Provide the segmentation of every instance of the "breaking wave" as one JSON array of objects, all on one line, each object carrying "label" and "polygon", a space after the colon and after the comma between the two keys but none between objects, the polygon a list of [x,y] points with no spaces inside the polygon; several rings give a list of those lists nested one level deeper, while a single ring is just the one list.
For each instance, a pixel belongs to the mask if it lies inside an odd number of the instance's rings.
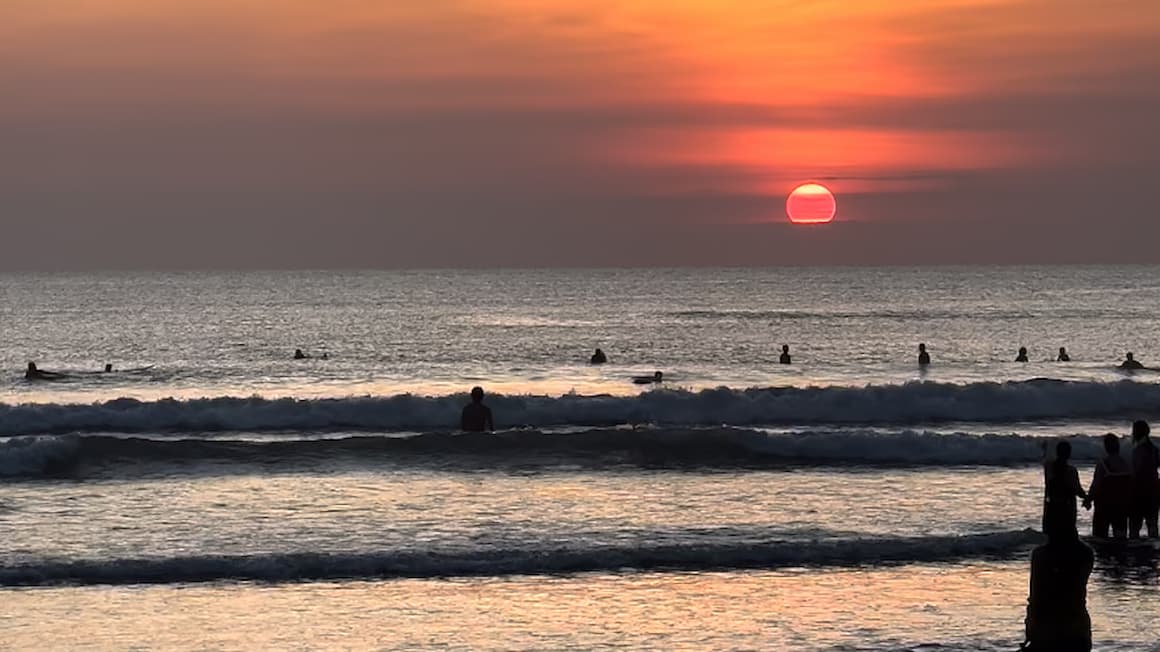
[{"label": "breaking wave", "polygon": [[[1017,382],[991,382],[960,385],[928,382],[858,387],[763,388],[738,390],[726,388],[692,391],[662,389],[631,396],[494,396],[489,399],[500,427],[540,428],[566,426],[598,427],[628,424],[651,424],[669,426],[740,426],[801,424],[910,424],[944,422],[1007,422],[1063,418],[1087,418],[1160,413],[1160,384],[1123,381],[1108,383],[1037,379]],[[431,397],[400,395],[396,396],[329,399],[214,398],[210,399],[142,401],[125,398],[89,405],[33,404],[0,406],[0,436],[98,432],[133,433],[269,432],[274,431],[318,432],[337,431],[390,432],[447,430],[456,426],[465,396]]]},{"label": "breaking wave", "polygon": [[0,586],[190,583],[220,581],[282,582],[312,580],[530,575],[663,570],[699,571],[924,563],[976,558],[1006,558],[1018,553],[1041,540],[1039,534],[1031,529],[971,535],[904,538],[878,538],[812,541],[781,541],[687,545],[622,545],[517,549],[483,549],[350,553],[282,553],[227,556],[195,556],[151,559],[43,560],[0,566]]},{"label": "breaking wave", "polygon": [[[1029,466],[1041,461],[1044,437],[903,431],[845,430],[793,433],[773,433],[739,428],[663,429],[600,429],[564,434],[530,430],[482,434],[431,433],[409,436],[358,436],[316,439],[287,438],[258,441],[229,439],[156,439],[94,435],[36,436],[0,441],[0,477],[31,478],[54,476],[121,475],[139,473],[157,465],[192,466],[207,464],[206,473],[243,472],[228,465],[262,464],[265,471],[322,464],[424,467],[457,470],[481,470],[519,467],[596,469],[623,467],[679,469],[715,468],[732,469],[781,468],[795,466]],[[1099,459],[1102,448],[1096,436],[1072,437],[1073,459],[1084,463]]]}]

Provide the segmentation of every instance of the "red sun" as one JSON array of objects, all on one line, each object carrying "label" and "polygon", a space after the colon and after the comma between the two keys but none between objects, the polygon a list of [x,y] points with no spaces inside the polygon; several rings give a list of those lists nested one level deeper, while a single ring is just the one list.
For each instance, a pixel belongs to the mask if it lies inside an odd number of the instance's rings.
[{"label": "red sun", "polygon": [[833,194],[825,186],[815,183],[806,183],[798,186],[791,192],[786,201],[786,210],[789,220],[796,224],[824,224],[833,220],[836,210],[836,202]]}]

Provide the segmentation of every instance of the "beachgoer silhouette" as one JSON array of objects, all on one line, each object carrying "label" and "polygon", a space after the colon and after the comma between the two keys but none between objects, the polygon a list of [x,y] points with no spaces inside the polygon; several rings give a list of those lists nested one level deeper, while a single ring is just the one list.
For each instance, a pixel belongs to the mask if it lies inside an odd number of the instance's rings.
[{"label": "beachgoer silhouette", "polygon": [[475,387],[470,391],[471,402],[463,408],[461,416],[461,429],[470,432],[489,432],[494,430],[494,426],[491,409],[483,404],[484,392],[481,387]]},{"label": "beachgoer silhouette", "polygon": [[1019,362],[1024,363],[1028,362],[1028,355],[1026,347],[1020,347],[1016,358],[1014,362]]},{"label": "beachgoer silhouette", "polygon": [[1031,554],[1030,588],[1025,623],[1025,640],[1020,648],[1026,652],[1091,652],[1091,619],[1086,607],[1086,588],[1094,563],[1094,552],[1081,542],[1075,529],[1060,523],[1047,530],[1047,543],[1036,547]]},{"label": "beachgoer silhouette", "polygon": [[590,359],[590,364],[596,365],[597,364],[603,364],[607,362],[607,358],[604,352],[598,347],[593,354]]},{"label": "beachgoer silhouette", "polygon": [[1060,347],[1057,359],[1058,362],[1070,362],[1070,357],[1065,347]]},{"label": "beachgoer silhouette", "polygon": [[1133,447],[1131,464],[1132,468],[1132,502],[1128,532],[1130,538],[1139,538],[1141,527],[1146,523],[1148,536],[1152,538],[1160,538],[1160,528],[1158,524],[1160,513],[1160,479],[1157,474],[1160,467],[1160,452],[1150,438],[1150,427],[1146,421],[1134,421],[1132,429]]},{"label": "beachgoer silhouette", "polygon": [[308,356],[300,349],[296,349],[293,358],[296,360],[306,359]]},{"label": "beachgoer silhouette", "polygon": [[789,346],[783,344],[782,347],[781,353],[779,357],[779,363],[785,365],[791,364],[791,357],[789,351]]},{"label": "beachgoer silhouette", "polygon": [[1085,509],[1090,508],[1093,502],[1095,506],[1092,521],[1092,537],[1107,538],[1110,530],[1114,538],[1123,538],[1127,536],[1128,520],[1132,499],[1132,467],[1120,454],[1120,440],[1115,434],[1109,433],[1103,437],[1103,445],[1106,454],[1096,465],[1087,497],[1084,502]]},{"label": "beachgoer silhouette", "polygon": [[643,384],[662,383],[663,375],[661,371],[656,371],[652,376],[634,376],[632,379],[634,384]]},{"label": "beachgoer silhouette", "polygon": [[1047,467],[1043,523],[1044,533],[1054,526],[1068,527],[1075,531],[1077,514],[1076,497],[1086,500],[1087,496],[1080,482],[1077,469],[1069,463],[1072,445],[1064,440],[1056,445],[1056,458]]},{"label": "beachgoer silhouette", "polygon": [[931,359],[929,354],[926,349],[926,345],[924,343],[920,343],[918,347],[918,365],[922,367],[930,365]]},{"label": "beachgoer silhouette", "polygon": [[104,372],[107,373],[111,373],[113,370],[113,365],[110,363],[106,363],[104,367]]},{"label": "beachgoer silhouette", "polygon": [[1120,369],[1133,370],[1143,369],[1145,365],[1134,359],[1134,355],[1131,351],[1125,354],[1125,359],[1119,366]]}]

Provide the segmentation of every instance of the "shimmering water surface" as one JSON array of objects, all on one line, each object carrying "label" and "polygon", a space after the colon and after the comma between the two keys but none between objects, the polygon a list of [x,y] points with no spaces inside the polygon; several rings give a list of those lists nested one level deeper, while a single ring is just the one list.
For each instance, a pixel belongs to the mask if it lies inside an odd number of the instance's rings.
[{"label": "shimmering water surface", "polygon": [[[1038,539],[1042,443],[1070,436],[1085,482],[1099,453],[1098,436],[1160,413],[1160,375],[1114,369],[1129,349],[1145,362],[1160,361],[1160,268],[1104,268],[695,270],[35,275],[0,276],[0,524],[0,649],[559,649],[1014,650],[1021,639],[1029,549]],[[1089,590],[1097,650],[1158,650],[1160,607],[1156,553],[1100,553]],[[469,436],[454,432],[465,389],[484,384],[501,433]],[[26,382],[21,371],[28,360],[69,377],[53,382]],[[935,362],[924,374],[914,364],[917,342],[927,342]],[[633,385],[630,376],[664,370],[661,387]],[[792,346],[794,365],[776,364],[781,343]],[[595,346],[608,352],[609,365],[586,364]],[[1068,346],[1073,363],[1050,362],[1059,346]],[[1012,363],[1020,345],[1030,348],[1032,363]],[[313,357],[291,360],[295,347]]]}]

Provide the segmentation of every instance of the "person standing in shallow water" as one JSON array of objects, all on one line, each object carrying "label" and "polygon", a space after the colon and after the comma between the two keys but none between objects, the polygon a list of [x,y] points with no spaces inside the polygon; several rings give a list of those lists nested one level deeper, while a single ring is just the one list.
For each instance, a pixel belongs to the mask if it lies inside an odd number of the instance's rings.
[{"label": "person standing in shallow water", "polygon": [[1054,528],[1069,528],[1074,531],[1076,527],[1077,509],[1076,498],[1087,500],[1087,496],[1080,482],[1077,469],[1069,464],[1071,449],[1070,443],[1061,440],[1056,447],[1056,458],[1048,466],[1047,470],[1045,500],[1043,518],[1043,531],[1047,532]]},{"label": "person standing in shallow water", "polygon": [[1070,362],[1070,357],[1065,347],[1060,347],[1057,358],[1057,362]]},{"label": "person standing in shallow water", "polygon": [[480,387],[475,387],[470,391],[471,403],[464,407],[461,416],[461,430],[469,432],[489,432],[494,430],[494,426],[491,409],[483,404],[484,390]]},{"label": "person standing in shallow water", "polygon": [[922,367],[930,366],[931,360],[929,353],[927,352],[925,343],[920,343],[918,346],[918,365]]},{"label": "person standing in shallow water", "polygon": [[1018,349],[1018,353],[1015,362],[1025,363],[1029,361],[1028,356],[1028,352],[1025,346]]},{"label": "person standing in shallow water", "polygon": [[791,357],[789,351],[789,347],[787,344],[783,344],[779,358],[779,363],[785,365],[791,364]]},{"label": "person standing in shallow water", "polygon": [[1063,523],[1055,523],[1047,532],[1047,543],[1037,547],[1032,551],[1028,602],[1025,623],[1025,640],[1020,649],[1026,652],[1089,652],[1092,648],[1091,618],[1086,608],[1086,588],[1094,563],[1094,555],[1091,549],[1079,540],[1077,531]]},{"label": "person standing in shallow water", "polygon": [[1131,466],[1120,454],[1120,442],[1116,435],[1109,433],[1103,437],[1105,456],[1097,463],[1084,507],[1089,508],[1094,501],[1095,508],[1092,521],[1092,537],[1107,538],[1110,530],[1114,538],[1125,538],[1127,534],[1129,514],[1132,496],[1132,477]]},{"label": "person standing in shallow water", "polygon": [[1160,452],[1150,438],[1150,427],[1146,421],[1141,420],[1133,422],[1132,437],[1134,444],[1132,454],[1132,502],[1129,523],[1129,538],[1139,538],[1141,527],[1146,525],[1149,538],[1160,538],[1160,527],[1158,527],[1158,515],[1160,515],[1160,480],[1157,473],[1160,468]]}]

